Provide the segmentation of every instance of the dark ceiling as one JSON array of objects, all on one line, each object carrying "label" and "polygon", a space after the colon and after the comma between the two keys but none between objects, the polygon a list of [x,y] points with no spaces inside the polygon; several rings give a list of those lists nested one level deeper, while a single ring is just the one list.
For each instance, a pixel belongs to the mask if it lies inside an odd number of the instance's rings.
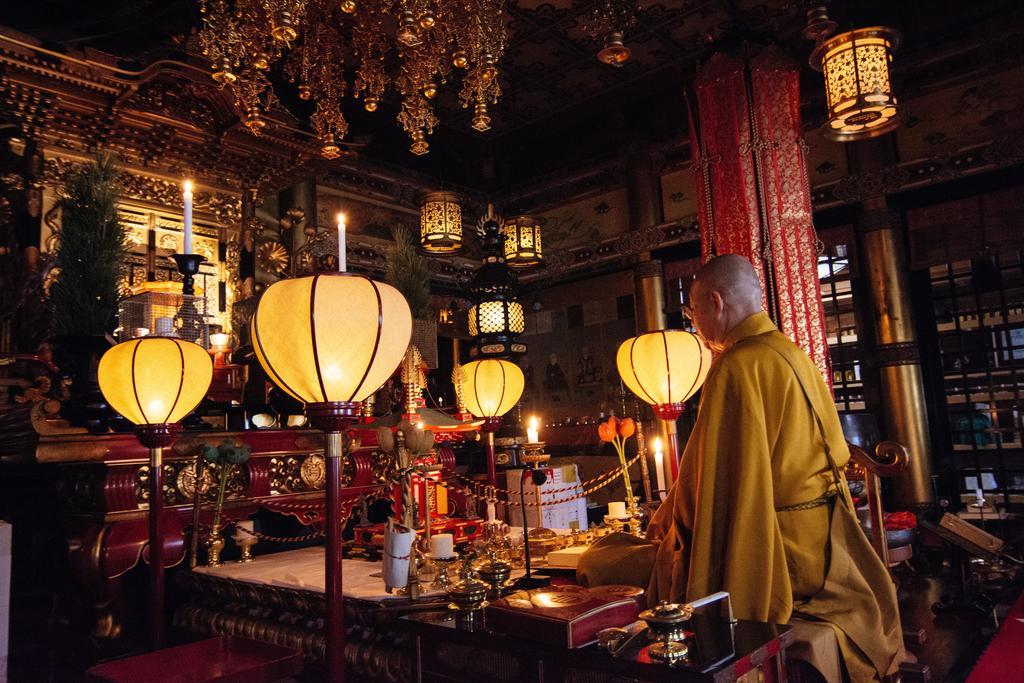
[{"label": "dark ceiling", "polygon": [[[408,153],[408,138],[394,120],[398,101],[386,102],[376,114],[367,114],[355,103],[346,108],[351,140],[362,143],[357,153],[383,163],[424,173],[444,181],[494,192],[617,153],[628,146],[677,139],[686,133],[685,87],[691,82],[698,63],[713,49],[729,49],[745,41],[778,43],[803,64],[812,46],[800,37],[807,2],[776,0],[641,1],[638,22],[625,39],[634,56],[623,68],[610,67],[595,60],[596,45],[579,27],[594,0],[509,0],[507,10],[510,44],[500,64],[502,99],[492,110],[492,130],[482,135],[469,128],[471,113],[461,108],[453,82],[437,96],[441,126],[431,138],[431,153],[421,158]],[[192,0],[37,0],[6,7],[1,21],[58,48],[93,47],[141,65],[155,52],[183,48],[199,22],[198,5]],[[886,23],[904,32],[903,54],[942,50],[943,43],[967,32],[989,32],[1009,17],[1020,22],[1020,3],[1008,0],[982,2],[849,0],[832,2],[829,9],[841,28]],[[812,105],[820,104],[820,77],[805,66],[804,88]],[[309,111],[284,85],[278,88],[283,100],[301,120]]]}]

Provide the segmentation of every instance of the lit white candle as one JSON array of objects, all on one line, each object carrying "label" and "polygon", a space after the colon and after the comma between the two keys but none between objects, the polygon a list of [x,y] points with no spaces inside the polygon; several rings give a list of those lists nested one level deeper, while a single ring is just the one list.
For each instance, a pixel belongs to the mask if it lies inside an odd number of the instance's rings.
[{"label": "lit white candle", "polygon": [[183,197],[184,231],[184,243],[183,254],[192,254],[192,231],[193,197],[191,181],[187,180],[184,183]]},{"label": "lit white candle", "polygon": [[662,502],[666,497],[666,489],[664,463],[664,458],[662,450],[662,446],[660,438],[654,438],[653,443],[655,468],[657,488]]},{"label": "lit white candle", "polygon": [[539,442],[538,421],[535,416],[530,418],[529,425],[527,431],[528,443],[535,444]]},{"label": "lit white candle", "polygon": [[454,538],[452,534],[436,534],[430,537],[430,549],[429,556],[432,558],[446,559],[454,556]]},{"label": "lit white candle", "polygon": [[626,510],[626,503],[622,501],[614,501],[608,503],[608,517],[615,519],[623,519],[628,517]]},{"label": "lit white candle", "polygon": [[347,272],[346,242],[346,230],[345,217],[343,213],[338,213],[337,218],[338,244],[338,268],[339,272]]}]

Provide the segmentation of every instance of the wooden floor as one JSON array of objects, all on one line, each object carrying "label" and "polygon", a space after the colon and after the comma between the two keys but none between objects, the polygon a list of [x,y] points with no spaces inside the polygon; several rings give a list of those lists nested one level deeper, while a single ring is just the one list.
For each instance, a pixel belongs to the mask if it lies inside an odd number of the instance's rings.
[{"label": "wooden floor", "polygon": [[901,616],[905,632],[921,631],[924,637],[922,642],[914,643],[909,637],[906,642],[909,651],[918,658],[919,663],[926,664],[930,671],[930,681],[954,683],[965,680],[994,633],[997,621],[1007,612],[1020,591],[1019,586],[1006,586],[987,592],[998,603],[988,612],[966,606],[936,615],[931,606],[944,599],[951,591],[955,596],[958,583],[946,566],[947,571],[922,574],[900,571],[899,595]]}]

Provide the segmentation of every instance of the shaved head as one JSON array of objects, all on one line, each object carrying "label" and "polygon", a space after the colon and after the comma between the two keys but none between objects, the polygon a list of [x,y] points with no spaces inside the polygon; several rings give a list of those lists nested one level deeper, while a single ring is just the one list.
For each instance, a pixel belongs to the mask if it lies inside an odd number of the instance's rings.
[{"label": "shaved head", "polygon": [[712,347],[721,346],[727,334],[738,324],[751,315],[761,310],[762,294],[760,282],[755,270],[747,258],[734,254],[716,256],[702,266],[695,276],[690,291],[690,297],[693,322]]}]

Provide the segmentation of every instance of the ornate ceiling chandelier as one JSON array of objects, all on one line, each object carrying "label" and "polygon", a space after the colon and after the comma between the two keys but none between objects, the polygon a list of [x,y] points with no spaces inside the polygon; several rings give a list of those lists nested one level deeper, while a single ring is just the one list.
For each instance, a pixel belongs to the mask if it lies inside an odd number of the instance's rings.
[{"label": "ornate ceiling chandelier", "polygon": [[430,151],[427,139],[438,123],[432,100],[455,71],[465,71],[459,96],[463,108],[473,108],[472,128],[480,132],[490,129],[489,107],[500,97],[497,65],[505,49],[507,39],[502,0],[200,0],[204,21],[198,37],[203,55],[210,61],[213,79],[230,89],[245,117],[245,124],[256,135],[266,125],[264,114],[278,102],[269,73],[279,64],[285,77],[297,86],[298,98],[316,103],[310,122],[327,159],[337,158],[348,127],[341,108],[346,94],[361,100],[366,111],[376,112],[389,86],[402,98],[397,120],[413,141],[409,150],[420,156]]}]

